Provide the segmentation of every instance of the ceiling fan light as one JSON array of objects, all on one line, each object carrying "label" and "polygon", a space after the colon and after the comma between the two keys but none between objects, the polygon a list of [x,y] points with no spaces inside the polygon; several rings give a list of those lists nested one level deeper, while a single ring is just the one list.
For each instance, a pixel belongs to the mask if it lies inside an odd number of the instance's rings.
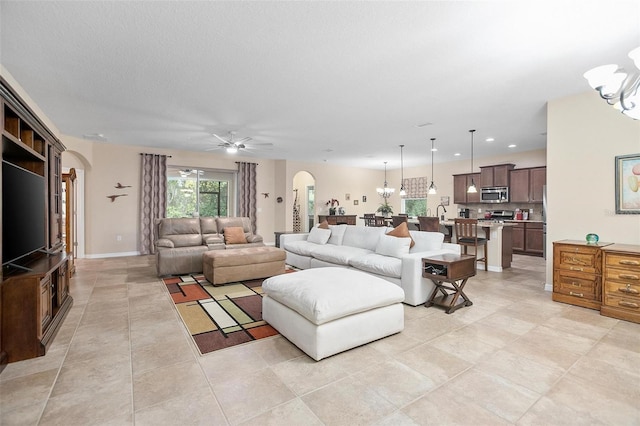
[{"label": "ceiling fan light", "polygon": [[238,152],[238,147],[234,145],[226,148],[226,152],[230,154],[234,154]]}]

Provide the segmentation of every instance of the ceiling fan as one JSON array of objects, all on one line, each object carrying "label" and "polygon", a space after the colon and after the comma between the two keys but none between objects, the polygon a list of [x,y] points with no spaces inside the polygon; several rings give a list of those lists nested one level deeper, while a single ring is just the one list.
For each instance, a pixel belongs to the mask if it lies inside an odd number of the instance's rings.
[{"label": "ceiling fan", "polygon": [[225,138],[218,135],[214,133],[213,136],[221,142],[215,147],[207,149],[207,151],[219,149],[225,149],[227,153],[234,154],[241,150],[255,149],[255,147],[260,146],[272,146],[272,143],[258,143],[246,144],[253,139],[250,137],[245,137],[240,139],[236,139],[236,131],[229,131],[228,136]]}]

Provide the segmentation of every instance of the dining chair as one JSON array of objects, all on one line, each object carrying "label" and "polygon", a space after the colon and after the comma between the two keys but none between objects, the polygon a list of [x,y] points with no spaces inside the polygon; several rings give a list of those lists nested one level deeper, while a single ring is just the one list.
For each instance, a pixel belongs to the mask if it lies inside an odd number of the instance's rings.
[{"label": "dining chair", "polygon": [[378,227],[382,227],[386,226],[386,221],[384,216],[375,216],[375,219],[374,226]]},{"label": "dining chair", "polygon": [[392,225],[394,228],[398,226],[404,222],[407,222],[408,220],[408,216],[403,215],[400,215],[396,216],[392,216]]},{"label": "dining chair", "polygon": [[365,226],[376,226],[375,223],[375,213],[370,213],[372,214],[366,213],[363,216],[365,224]]},{"label": "dining chair", "polygon": [[419,228],[420,231],[431,232],[440,232],[440,226],[438,217],[423,216],[418,216]]},{"label": "dining chair", "polygon": [[[484,262],[486,272],[488,270],[487,239],[485,238],[478,237],[478,219],[468,219],[456,218],[454,221],[457,244],[461,245],[464,249],[464,254],[467,254],[467,247],[475,247],[475,252],[476,262],[479,260]],[[483,246],[483,258],[478,258],[478,246]]]}]

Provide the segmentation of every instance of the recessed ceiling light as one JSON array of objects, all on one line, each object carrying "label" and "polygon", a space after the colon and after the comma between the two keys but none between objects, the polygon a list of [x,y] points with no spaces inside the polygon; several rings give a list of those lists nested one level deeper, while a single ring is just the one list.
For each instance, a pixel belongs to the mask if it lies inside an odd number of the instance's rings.
[{"label": "recessed ceiling light", "polygon": [[460,153],[455,153],[454,156],[459,156],[462,154]]},{"label": "recessed ceiling light", "polygon": [[514,148],[517,146],[515,144],[512,144],[508,145],[508,148]]},{"label": "recessed ceiling light", "polygon": [[436,152],[438,151],[438,149],[434,147],[435,148],[431,149],[431,151]]},{"label": "recessed ceiling light", "polygon": [[488,142],[493,142],[495,139],[491,137],[487,137],[485,141]]}]

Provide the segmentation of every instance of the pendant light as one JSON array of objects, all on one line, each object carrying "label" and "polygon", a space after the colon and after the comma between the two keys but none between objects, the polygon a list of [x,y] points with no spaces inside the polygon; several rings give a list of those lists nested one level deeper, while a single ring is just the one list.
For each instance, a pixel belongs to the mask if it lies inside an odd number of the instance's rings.
[{"label": "pendant light", "polygon": [[[471,134],[471,173],[473,173],[473,135],[475,131],[476,130],[468,130]],[[474,181],[472,176],[471,183],[467,190],[467,193],[477,193],[477,189]]]},{"label": "pendant light", "polygon": [[434,152],[436,149],[434,147],[435,138],[431,138],[431,177],[432,177],[430,185],[428,189],[428,193],[429,195],[433,195],[437,194],[437,188],[435,184],[434,183],[434,163],[433,158]]},{"label": "pendant light", "polygon": [[385,160],[384,164],[385,176],[384,184],[382,188],[378,188],[376,189],[377,193],[385,199],[385,202],[391,195],[395,190],[394,188],[389,188],[387,182],[387,173],[386,169],[387,163]]},{"label": "pendant light", "polygon": [[401,149],[401,183],[399,195],[402,197],[406,196],[406,192],[404,187],[404,183],[403,164],[403,149],[404,145],[402,144],[400,145],[399,145]]}]

